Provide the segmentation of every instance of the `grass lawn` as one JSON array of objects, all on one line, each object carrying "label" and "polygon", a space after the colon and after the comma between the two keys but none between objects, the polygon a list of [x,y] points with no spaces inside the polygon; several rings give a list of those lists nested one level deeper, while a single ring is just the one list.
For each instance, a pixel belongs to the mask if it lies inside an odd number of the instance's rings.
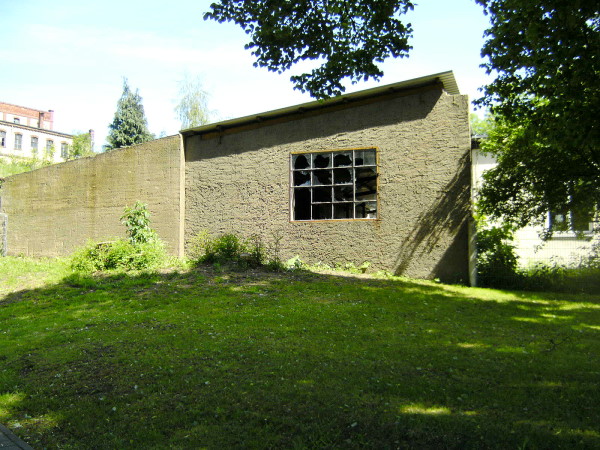
[{"label": "grass lawn", "polygon": [[405,279],[375,279],[337,274],[245,272],[222,272],[207,268],[180,272],[94,277],[69,276],[64,261],[40,261],[0,257],[0,421],[35,448],[438,448],[600,448],[600,299],[584,295],[523,293],[459,287]]}]

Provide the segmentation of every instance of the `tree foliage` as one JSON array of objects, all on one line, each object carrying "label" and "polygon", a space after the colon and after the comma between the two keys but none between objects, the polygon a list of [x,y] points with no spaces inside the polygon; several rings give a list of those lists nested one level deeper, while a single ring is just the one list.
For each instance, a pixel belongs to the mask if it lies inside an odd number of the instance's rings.
[{"label": "tree foliage", "polygon": [[122,95],[117,104],[117,109],[113,121],[109,126],[109,133],[107,137],[108,144],[107,149],[115,149],[145,142],[152,140],[155,137],[148,131],[147,121],[142,103],[142,99],[138,91],[132,92],[128,84],[127,79],[124,79]]},{"label": "tree foliage", "polygon": [[291,76],[294,87],[317,98],[325,98],[340,94],[345,90],[341,80],[349,78],[352,83],[371,78],[378,79],[384,74],[377,65],[389,57],[406,57],[410,48],[407,41],[412,35],[412,25],[402,23],[400,17],[414,7],[411,0],[365,0],[357,1],[335,0],[221,0],[211,5],[211,10],[203,17],[221,22],[232,21],[241,27],[250,37],[250,41],[246,46],[256,58],[255,65],[280,73],[288,70],[295,64],[302,61],[317,61],[321,65],[309,72]]},{"label": "tree foliage", "polygon": [[484,96],[476,102],[491,109],[496,125],[482,148],[496,157],[498,165],[484,175],[485,182],[480,192],[480,207],[482,212],[496,218],[502,217],[519,225],[540,221],[548,211],[568,211],[590,209],[600,202],[600,153],[598,137],[598,118],[600,114],[600,62],[600,3],[596,0],[538,0],[525,2],[521,0],[477,0],[491,18],[491,26],[486,32],[487,39],[481,54],[489,60],[484,65],[488,73],[496,73],[496,79],[484,88]]},{"label": "tree foliage", "polygon": [[198,126],[204,125],[210,122],[210,113],[207,102],[208,95],[206,91],[202,88],[202,84],[200,78],[191,78],[187,76],[180,82],[179,91],[180,100],[175,109],[177,117],[181,122],[181,129],[192,128]]},{"label": "tree foliage", "polygon": [[75,159],[79,158],[93,155],[92,143],[92,139],[90,133],[80,133],[73,136],[72,144],[69,149],[69,154],[67,159]]}]

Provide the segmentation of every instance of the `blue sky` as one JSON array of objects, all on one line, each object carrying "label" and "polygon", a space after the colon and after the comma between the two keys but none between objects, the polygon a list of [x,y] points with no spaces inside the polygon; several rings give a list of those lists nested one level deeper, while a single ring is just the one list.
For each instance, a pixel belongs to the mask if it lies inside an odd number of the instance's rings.
[{"label": "blue sky", "polygon": [[[243,48],[248,38],[235,24],[221,24],[202,20],[203,13],[209,9],[210,0],[177,0],[173,2],[150,0],[107,0],[90,2],[79,0],[22,0],[15,2],[5,2],[1,9],[3,22],[0,38],[4,44],[0,50],[0,101],[46,110],[55,110],[55,130],[70,134],[95,129],[97,152],[104,141],[122,91],[123,77],[127,77],[132,88],[139,89],[152,134],[176,134],[180,127],[173,110],[177,100],[178,84],[186,75],[202,77],[204,89],[210,94],[209,105],[217,120],[239,117],[311,101],[309,96],[293,90],[288,73],[279,75],[254,67],[252,55]],[[478,88],[491,80],[479,66],[482,62],[480,52],[488,19],[474,0],[429,0],[418,5],[406,18],[414,27],[413,49],[409,58],[388,61],[382,65],[385,74],[379,83],[371,81],[347,86],[350,92],[453,69],[461,92],[473,99],[478,96]]]}]

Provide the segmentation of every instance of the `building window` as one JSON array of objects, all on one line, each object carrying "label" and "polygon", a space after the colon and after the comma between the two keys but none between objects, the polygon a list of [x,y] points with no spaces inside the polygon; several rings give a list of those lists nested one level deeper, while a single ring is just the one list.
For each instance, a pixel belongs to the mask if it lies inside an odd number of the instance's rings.
[{"label": "building window", "polygon": [[13,117],[13,123],[16,124],[20,124],[20,119],[15,117],[14,119]]},{"label": "building window", "polygon": [[15,134],[15,144],[14,146],[15,150],[21,150],[22,148],[22,135],[20,134]]},{"label": "building window", "polygon": [[38,149],[38,138],[36,137],[31,137],[31,147],[33,152],[36,153]]},{"label": "building window", "polygon": [[549,212],[549,224],[551,231],[561,233],[591,233],[594,229],[594,211],[580,210],[567,210],[569,211],[555,212]]},{"label": "building window", "polygon": [[68,153],[69,155],[68,148],[69,148],[68,144],[63,142],[62,144],[61,142],[61,158],[66,159],[68,158]]},{"label": "building window", "polygon": [[375,148],[291,154],[291,198],[292,220],[299,221],[353,219],[377,219],[377,192],[378,188],[377,153]]},{"label": "building window", "polygon": [[54,142],[51,140],[46,140],[45,157],[45,158],[52,159],[54,158],[54,150],[55,152]]},{"label": "building window", "polygon": [[6,132],[4,131],[0,131],[0,147],[6,147]]}]

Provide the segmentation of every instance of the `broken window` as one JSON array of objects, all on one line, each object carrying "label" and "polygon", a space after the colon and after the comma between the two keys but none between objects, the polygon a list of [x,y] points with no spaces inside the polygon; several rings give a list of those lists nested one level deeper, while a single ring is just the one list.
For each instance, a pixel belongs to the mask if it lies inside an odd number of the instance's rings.
[{"label": "broken window", "polygon": [[315,220],[360,219],[377,219],[377,192],[378,184],[377,159],[376,148],[366,149],[293,154],[291,158],[291,187],[292,220],[304,221]]}]

